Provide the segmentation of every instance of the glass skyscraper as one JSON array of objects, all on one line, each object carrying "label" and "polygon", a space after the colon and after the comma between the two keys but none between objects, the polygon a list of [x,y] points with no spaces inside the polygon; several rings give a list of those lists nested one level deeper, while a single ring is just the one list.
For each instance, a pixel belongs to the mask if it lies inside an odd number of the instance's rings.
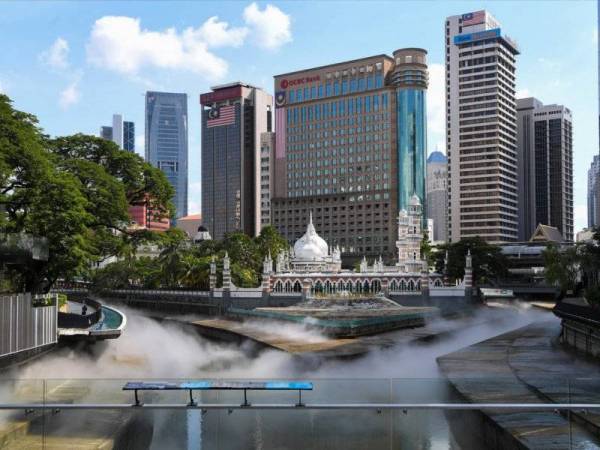
[{"label": "glass skyscraper", "polygon": [[176,207],[176,218],[188,215],[187,199],[188,195],[188,131],[187,94],[178,93],[154,92],[150,91],[146,93],[145,128],[145,157],[148,162],[162,170],[173,187],[175,191],[174,203]]},{"label": "glass skyscraper", "polygon": [[393,82],[397,87],[396,91],[397,121],[398,137],[397,141],[398,163],[398,210],[408,210],[410,198],[414,195],[418,196],[425,211],[426,193],[425,189],[427,146],[426,113],[426,92],[428,81],[426,58],[427,51],[420,49],[403,49],[394,52],[396,64],[393,76]]},{"label": "glass skyscraper", "polygon": [[131,152],[135,152],[135,126],[134,122],[128,121],[123,121],[123,149]]}]

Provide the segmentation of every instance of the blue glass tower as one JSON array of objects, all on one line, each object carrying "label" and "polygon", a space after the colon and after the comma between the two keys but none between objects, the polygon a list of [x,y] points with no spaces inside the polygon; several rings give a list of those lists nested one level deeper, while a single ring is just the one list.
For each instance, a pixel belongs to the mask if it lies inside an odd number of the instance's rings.
[{"label": "blue glass tower", "polygon": [[396,88],[397,133],[398,189],[398,210],[408,210],[410,198],[415,194],[418,196],[425,211],[426,193],[426,167],[427,145],[426,108],[426,92],[428,84],[428,77],[426,61],[426,51],[422,49],[411,48],[394,51],[395,68],[392,74],[392,81]]}]

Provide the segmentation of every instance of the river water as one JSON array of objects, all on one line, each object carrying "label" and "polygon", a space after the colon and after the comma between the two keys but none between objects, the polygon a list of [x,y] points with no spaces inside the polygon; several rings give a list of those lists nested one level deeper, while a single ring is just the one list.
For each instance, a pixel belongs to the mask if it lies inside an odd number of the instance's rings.
[{"label": "river water", "polygon": [[[86,348],[63,348],[10,373],[3,373],[4,378],[34,379],[47,378],[44,389],[50,392],[66,383],[74,394],[74,402],[103,402],[130,401],[130,395],[119,390],[124,382],[145,379],[190,379],[204,378],[259,379],[301,378],[313,381],[316,388],[302,398],[309,403],[406,402],[456,402],[460,400],[438,370],[436,358],[480,341],[548,317],[548,313],[528,308],[481,309],[468,317],[447,321],[441,320],[429,326],[448,331],[442,337],[425,342],[405,343],[407,331],[390,332],[384,337],[398,344],[384,350],[374,350],[359,358],[326,360],[299,357],[272,350],[258,351],[251,343],[235,344],[210,341],[197,335],[191,327],[172,321],[157,321],[139,312],[118,306],[127,316],[128,324],[124,334],[117,340],[101,342]],[[312,410],[272,411],[236,410],[230,414],[226,411],[208,411],[204,416],[199,412],[139,411],[132,423],[143,424],[144,435],[135,439],[135,430],[129,431],[140,448],[165,449],[175,448],[230,449],[440,449],[467,450],[483,448],[480,442],[466,442],[464,433],[456,433],[456,424],[463,425],[466,419],[456,414],[449,416],[441,411],[379,412],[373,411],[316,411]],[[296,400],[295,393],[252,392],[249,401],[257,403],[291,403]],[[241,394],[236,392],[209,392],[197,395],[196,401],[208,402],[241,403]],[[61,424],[63,434],[70,426],[75,430],[86,414],[64,413]],[[150,401],[170,403],[187,401],[185,393],[161,393]],[[316,331],[274,323],[281,333],[295,333],[315,337]],[[111,432],[108,425],[103,432],[100,426],[96,433]],[[0,385],[0,396],[8,391]]]}]

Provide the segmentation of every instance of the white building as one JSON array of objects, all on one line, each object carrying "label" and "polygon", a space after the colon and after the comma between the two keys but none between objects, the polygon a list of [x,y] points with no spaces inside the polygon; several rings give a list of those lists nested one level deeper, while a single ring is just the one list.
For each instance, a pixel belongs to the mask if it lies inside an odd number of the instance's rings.
[{"label": "white building", "polygon": [[455,242],[465,237],[480,236],[487,241],[494,243],[517,240],[518,216],[515,81],[516,56],[519,52],[516,44],[504,34],[499,22],[487,11],[477,11],[470,13],[448,17],[445,22],[446,58],[446,124],[449,192],[448,215],[448,239]]}]

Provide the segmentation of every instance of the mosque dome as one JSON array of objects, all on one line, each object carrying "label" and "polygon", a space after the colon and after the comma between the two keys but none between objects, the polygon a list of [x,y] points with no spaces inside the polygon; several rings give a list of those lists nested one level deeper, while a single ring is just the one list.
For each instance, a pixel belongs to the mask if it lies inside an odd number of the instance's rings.
[{"label": "mosque dome", "polygon": [[421,203],[419,197],[415,194],[414,193],[410,200],[409,205],[412,206],[421,206]]},{"label": "mosque dome", "polygon": [[328,246],[325,240],[320,237],[317,233],[312,222],[312,213],[311,213],[309,222],[306,233],[302,237],[298,239],[294,245],[294,254],[296,259],[306,261],[317,261],[324,260],[328,255]]}]

